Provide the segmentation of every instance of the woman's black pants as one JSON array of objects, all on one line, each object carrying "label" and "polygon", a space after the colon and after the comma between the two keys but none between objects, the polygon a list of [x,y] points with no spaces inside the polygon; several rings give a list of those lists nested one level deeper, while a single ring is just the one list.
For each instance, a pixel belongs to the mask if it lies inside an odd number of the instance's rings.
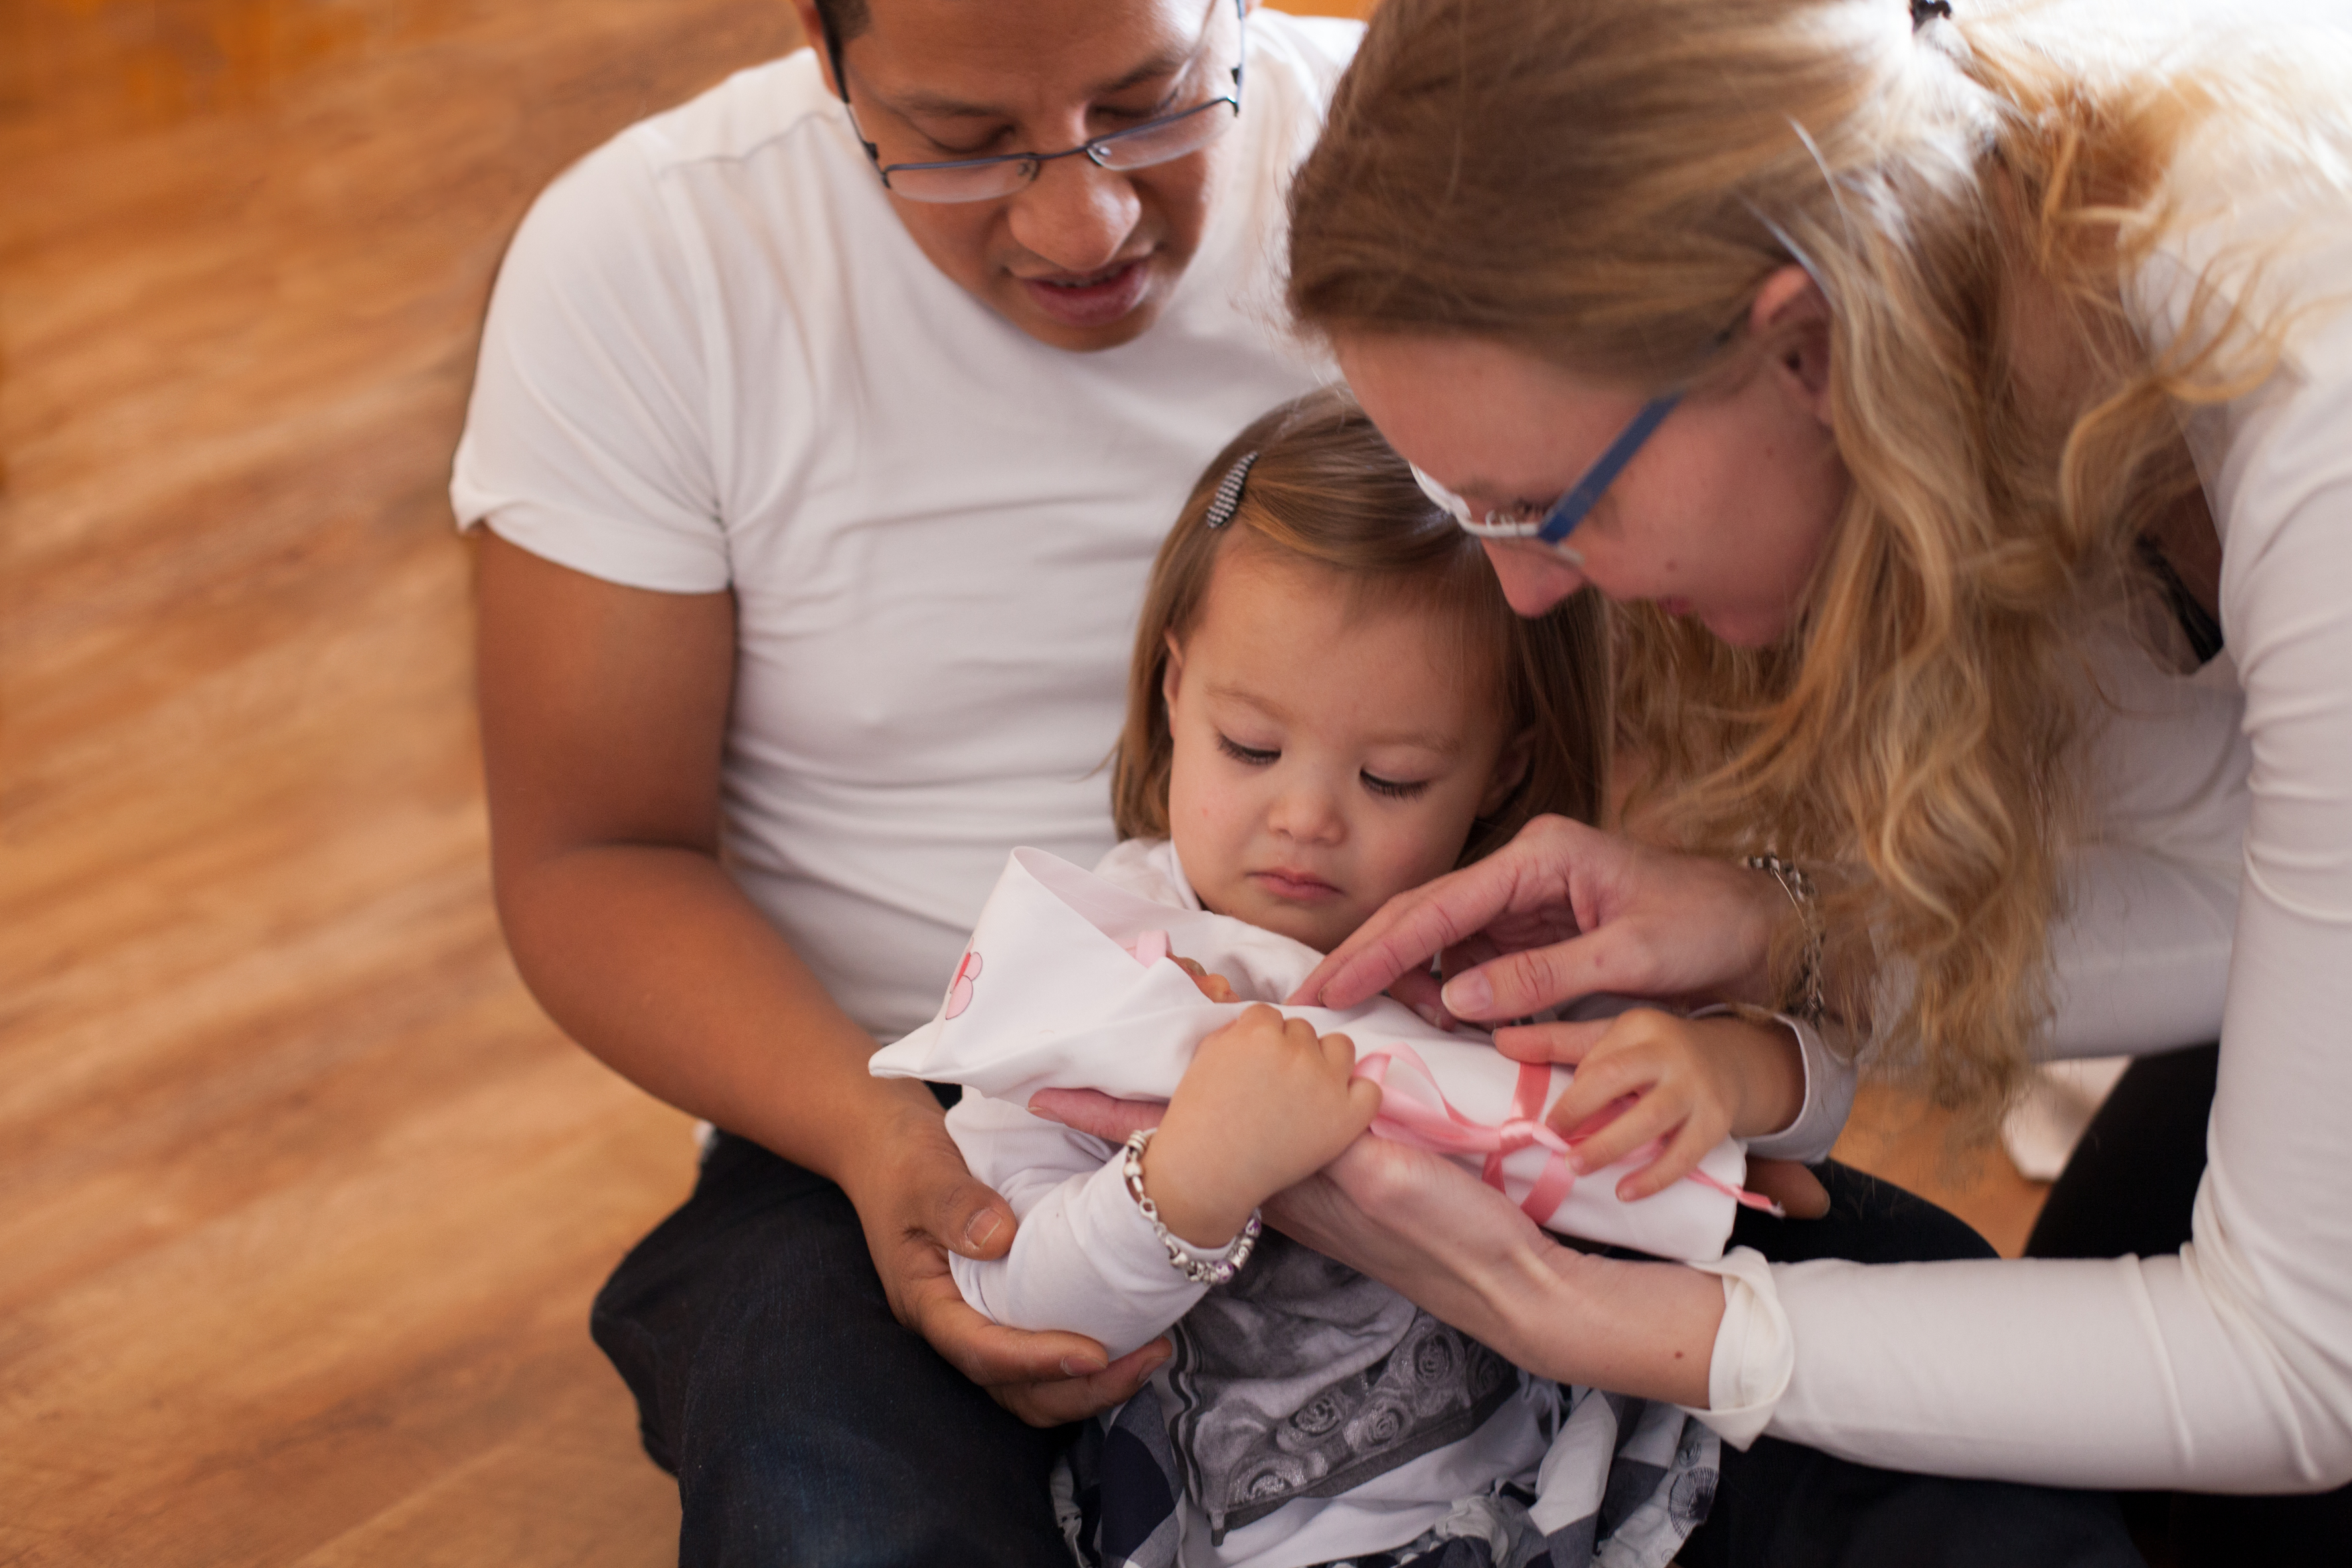
[{"label": "woman's black pants", "polygon": [[[2206,1164],[2208,1126],[2217,1076],[2218,1047],[2210,1045],[2140,1058],[2126,1071],[2090,1125],[2052,1192],[2026,1247],[2027,1256],[2047,1258],[2149,1257],[2175,1253],[2190,1238],[2192,1203]],[[2123,1507],[2134,1534],[2158,1568],[2234,1568],[2242,1563],[2272,1568],[2331,1568],[2352,1562],[2352,1487],[2317,1495],[2256,1497],[2163,1492],[2126,1494]]]}]

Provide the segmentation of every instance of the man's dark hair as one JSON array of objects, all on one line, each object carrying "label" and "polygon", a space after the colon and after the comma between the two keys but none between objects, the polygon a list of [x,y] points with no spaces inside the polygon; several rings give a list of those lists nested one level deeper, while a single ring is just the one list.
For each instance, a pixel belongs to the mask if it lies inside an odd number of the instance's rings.
[{"label": "man's dark hair", "polygon": [[869,14],[866,0],[815,0],[815,5],[823,24],[835,46],[844,44],[862,33],[869,23]]}]

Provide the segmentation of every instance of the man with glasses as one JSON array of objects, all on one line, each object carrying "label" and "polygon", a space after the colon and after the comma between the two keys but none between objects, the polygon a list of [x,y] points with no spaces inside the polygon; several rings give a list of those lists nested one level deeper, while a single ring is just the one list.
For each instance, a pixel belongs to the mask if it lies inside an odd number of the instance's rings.
[{"label": "man with glasses", "polygon": [[866,1076],[867,1054],[929,1016],[1007,850],[1031,843],[1086,863],[1112,839],[1100,763],[1119,727],[1131,620],[1150,558],[1200,468],[1245,421],[1324,376],[1277,326],[1285,188],[1357,36],[1354,25],[1249,12],[1240,0],[794,0],[812,49],[752,70],[593,152],[541,196],[501,268],[452,494],[461,525],[479,526],[481,698],[499,908],[520,971],[556,1021],[616,1071],[716,1127],[693,1198],[635,1248],[598,1300],[593,1330],[638,1396],[647,1449],[680,1478],[685,1562],[1023,1563],[1066,1561],[1047,1494],[1052,1426],[1127,1396],[1163,1352],[1154,1346],[1109,1366],[1092,1341],[988,1325],[955,1292],[942,1249],[1000,1257],[1015,1229],[1010,1208],[966,1173],[926,1090]]}]

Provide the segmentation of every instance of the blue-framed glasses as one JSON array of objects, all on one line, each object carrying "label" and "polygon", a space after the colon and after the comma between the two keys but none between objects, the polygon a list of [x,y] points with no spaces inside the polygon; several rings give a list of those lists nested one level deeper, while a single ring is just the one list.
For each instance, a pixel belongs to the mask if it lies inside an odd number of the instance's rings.
[{"label": "blue-framed glasses", "polygon": [[1446,488],[1415,466],[1412,469],[1423,492],[1454,519],[1464,531],[1483,540],[1532,540],[1549,545],[1573,565],[1581,565],[1581,554],[1564,542],[1625,467],[1682,400],[1685,392],[1680,388],[1650,400],[1568,491],[1540,514],[1523,508],[1489,511],[1480,520],[1465,499]]},{"label": "blue-framed glasses", "polygon": [[862,147],[886,189],[910,201],[941,204],[992,200],[1013,195],[1033,182],[1047,163],[1082,154],[1097,166],[1116,172],[1139,170],[1186,157],[1216,141],[1240,114],[1246,42],[1247,0],[1234,0],[1241,33],[1231,92],[1054,153],[1027,152],[947,161],[883,163],[877,144],[865,137],[850,102],[840,43],[827,23],[822,27],[836,88]]}]

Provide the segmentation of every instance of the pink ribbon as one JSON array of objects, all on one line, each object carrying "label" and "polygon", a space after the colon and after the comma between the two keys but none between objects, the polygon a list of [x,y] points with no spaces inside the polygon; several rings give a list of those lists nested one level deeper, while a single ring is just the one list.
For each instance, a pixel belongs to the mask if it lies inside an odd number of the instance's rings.
[{"label": "pink ribbon", "polygon": [[[1446,1099],[1425,1062],[1409,1046],[1396,1045],[1360,1058],[1353,1076],[1370,1079],[1383,1089],[1382,1104],[1370,1127],[1375,1134],[1440,1154],[1486,1153],[1481,1179],[1499,1191],[1505,1190],[1503,1163],[1511,1153],[1536,1145],[1549,1152],[1543,1170],[1518,1206],[1540,1225],[1551,1219],[1571,1192],[1577,1178],[1567,1159],[1575,1143],[1596,1132],[1624,1108],[1622,1100],[1591,1119],[1575,1139],[1564,1138],[1541,1119],[1551,1071],[1546,1064],[1521,1063],[1508,1113],[1499,1123],[1482,1123],[1462,1113]],[[1409,1096],[1386,1094],[1386,1076],[1392,1061],[1410,1068],[1426,1080],[1438,1103],[1434,1108]],[[1744,1206],[1778,1214],[1780,1207],[1769,1199],[1721,1181],[1703,1170],[1692,1170],[1684,1177],[1725,1194]],[[1663,1142],[1655,1139],[1624,1158],[1636,1163],[1655,1156]]]},{"label": "pink ribbon", "polygon": [[[1537,1145],[1549,1151],[1543,1169],[1519,1207],[1540,1225],[1550,1218],[1570,1195],[1578,1178],[1567,1161],[1573,1145],[1599,1131],[1633,1101],[1629,1096],[1590,1119],[1575,1138],[1563,1138],[1543,1121],[1544,1101],[1549,1089],[1550,1068],[1546,1064],[1520,1063],[1509,1112],[1500,1123],[1481,1123],[1459,1112],[1445,1097],[1425,1062],[1410,1046],[1397,1045],[1360,1058],[1353,1073],[1383,1089],[1382,1104],[1370,1129],[1377,1135],[1443,1155],[1486,1153],[1481,1179],[1498,1191],[1506,1191],[1503,1166],[1509,1154]],[[1421,1074],[1438,1102],[1434,1109],[1411,1097],[1386,1095],[1386,1077],[1391,1062],[1398,1062]],[[1770,1200],[1695,1169],[1684,1177],[1731,1197],[1738,1205],[1779,1215],[1782,1210]],[[1171,955],[1170,936],[1163,931],[1144,931],[1127,950],[1146,967]],[[1637,1163],[1654,1157],[1664,1141],[1655,1139],[1625,1157]]]}]

